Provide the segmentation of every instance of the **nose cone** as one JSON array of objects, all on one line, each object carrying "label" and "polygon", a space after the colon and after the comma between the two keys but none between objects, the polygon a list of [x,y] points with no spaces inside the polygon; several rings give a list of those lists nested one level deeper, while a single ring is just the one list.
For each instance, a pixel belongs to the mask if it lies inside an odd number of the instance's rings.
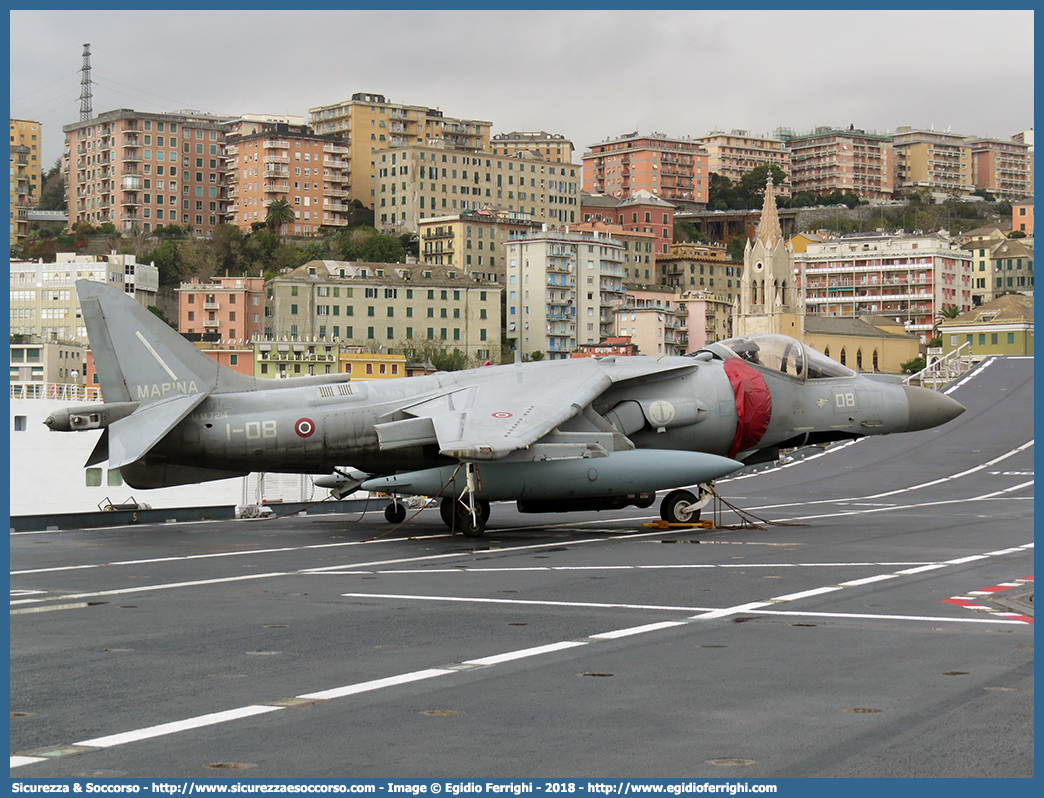
[{"label": "nose cone", "polygon": [[944,424],[962,414],[965,410],[964,406],[949,397],[935,391],[924,388],[903,385],[903,390],[906,394],[909,410],[906,432],[927,429]]}]

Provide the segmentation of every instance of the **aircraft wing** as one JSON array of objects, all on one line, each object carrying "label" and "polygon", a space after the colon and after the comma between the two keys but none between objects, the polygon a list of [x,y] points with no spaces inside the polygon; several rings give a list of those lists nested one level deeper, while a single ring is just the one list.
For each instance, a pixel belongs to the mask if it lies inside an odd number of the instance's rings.
[{"label": "aircraft wing", "polygon": [[445,392],[400,409],[406,417],[376,425],[383,449],[436,442],[441,454],[463,460],[498,460],[535,443],[575,416],[615,382],[696,367],[692,364],[647,361],[624,364],[606,359],[575,359],[494,369],[485,374],[480,369],[455,384],[447,384]]}]

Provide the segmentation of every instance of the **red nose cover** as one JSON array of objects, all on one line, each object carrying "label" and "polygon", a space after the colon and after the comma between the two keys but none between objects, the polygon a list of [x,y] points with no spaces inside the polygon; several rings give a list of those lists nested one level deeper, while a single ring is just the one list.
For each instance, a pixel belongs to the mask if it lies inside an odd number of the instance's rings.
[{"label": "red nose cover", "polygon": [[737,414],[737,426],[736,437],[727,456],[734,457],[739,452],[755,446],[761,439],[768,427],[771,415],[771,394],[762,374],[738,358],[729,358],[724,361],[724,369],[733,387]]}]

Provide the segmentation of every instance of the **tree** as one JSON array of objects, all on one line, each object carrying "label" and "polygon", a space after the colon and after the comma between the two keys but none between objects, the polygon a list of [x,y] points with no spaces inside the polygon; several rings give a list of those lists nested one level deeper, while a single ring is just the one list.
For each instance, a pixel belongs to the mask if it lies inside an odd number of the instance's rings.
[{"label": "tree", "polygon": [[41,210],[51,210],[66,211],[67,207],[65,199],[65,180],[61,168],[61,159],[56,159],[54,166],[43,176],[43,182],[37,203],[37,208]]},{"label": "tree", "polygon": [[209,236],[214,248],[218,270],[231,275],[239,275],[249,270],[244,260],[243,253],[244,235],[237,226],[230,224],[222,224],[213,228]]},{"label": "tree", "polygon": [[708,243],[709,239],[705,234],[698,230],[694,222],[684,219],[680,220],[676,219],[674,226],[674,242],[683,242]]},{"label": "tree", "polygon": [[737,235],[727,242],[726,249],[730,259],[737,262],[743,262],[745,249],[747,242],[745,235]]},{"label": "tree", "polygon": [[295,214],[293,208],[285,198],[274,201],[269,205],[265,219],[265,224],[271,232],[275,233],[277,229],[285,225],[292,225],[295,219]]},{"label": "tree", "polygon": [[405,250],[399,239],[394,236],[379,233],[375,233],[366,239],[360,250],[361,259],[367,262],[380,263],[397,263],[405,261]]},{"label": "tree", "polygon": [[157,248],[143,258],[143,262],[151,262],[155,264],[159,273],[159,281],[161,286],[176,286],[181,282],[183,265],[182,263],[179,242],[169,239],[161,242]]},{"label": "tree", "polygon": [[712,171],[709,176],[708,193],[708,209],[715,210],[727,210],[735,207],[736,195],[731,182],[728,178]]},{"label": "tree", "polygon": [[[756,167],[742,176],[737,187],[737,193],[747,200],[747,207],[762,207],[764,200],[764,194],[767,181],[770,175],[775,187],[783,186],[787,176],[785,172],[774,164],[764,164]],[[752,201],[757,204],[751,205]]]},{"label": "tree", "polygon": [[924,357],[918,357],[900,364],[901,371],[905,374],[915,374],[923,370],[926,366],[926,361]]}]

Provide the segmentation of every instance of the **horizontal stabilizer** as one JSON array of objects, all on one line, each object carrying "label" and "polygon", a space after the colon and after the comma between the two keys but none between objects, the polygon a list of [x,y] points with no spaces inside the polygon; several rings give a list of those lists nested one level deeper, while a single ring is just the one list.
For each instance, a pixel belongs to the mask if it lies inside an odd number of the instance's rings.
[{"label": "horizontal stabilizer", "polygon": [[141,459],[184,418],[208,396],[206,392],[165,399],[142,407],[132,414],[114,422],[108,427],[109,437],[109,468],[118,468]]}]

